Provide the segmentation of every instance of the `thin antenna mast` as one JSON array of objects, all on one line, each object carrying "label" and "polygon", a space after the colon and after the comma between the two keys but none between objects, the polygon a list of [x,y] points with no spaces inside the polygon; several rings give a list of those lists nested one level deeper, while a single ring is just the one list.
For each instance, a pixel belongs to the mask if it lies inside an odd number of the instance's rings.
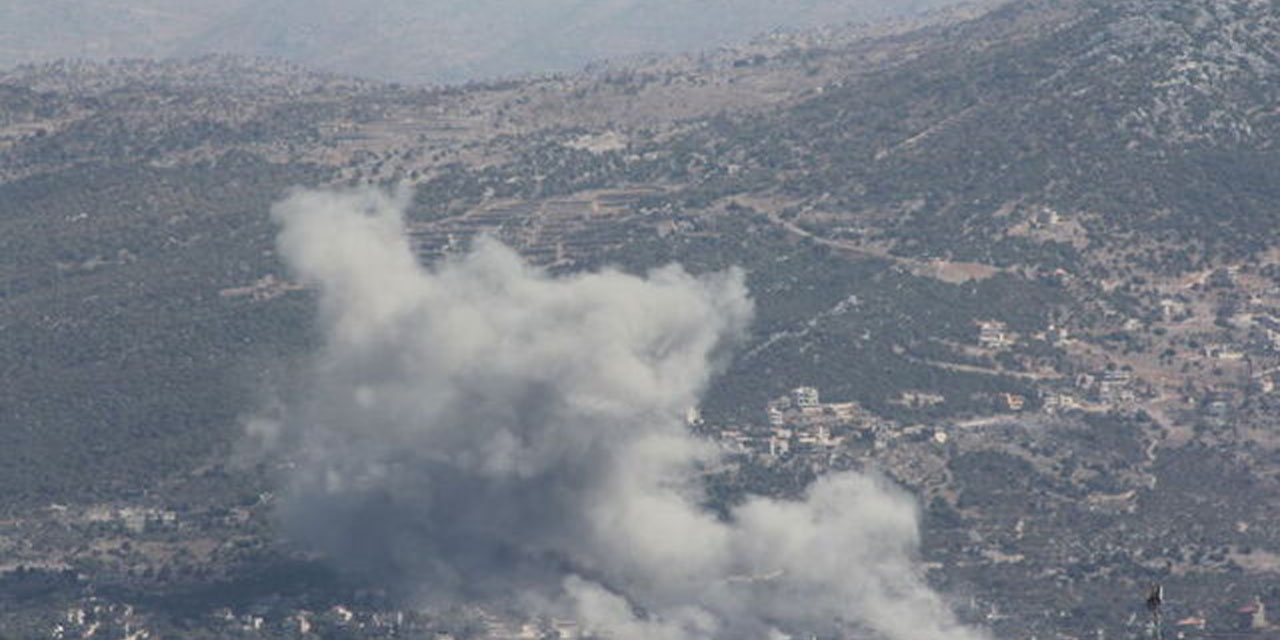
[{"label": "thin antenna mast", "polygon": [[1163,587],[1158,582],[1152,588],[1146,601],[1146,605],[1152,617],[1152,624],[1156,640],[1163,640],[1161,607],[1163,603]]}]

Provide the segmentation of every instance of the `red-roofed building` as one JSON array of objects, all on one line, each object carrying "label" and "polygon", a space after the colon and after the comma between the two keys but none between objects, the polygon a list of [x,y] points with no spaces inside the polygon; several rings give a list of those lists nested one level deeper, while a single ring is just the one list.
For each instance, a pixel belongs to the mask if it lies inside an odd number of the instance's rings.
[{"label": "red-roofed building", "polygon": [[1255,597],[1253,601],[1238,608],[1237,613],[1239,621],[1240,629],[1259,630],[1265,629],[1267,625],[1265,606],[1259,597]]}]

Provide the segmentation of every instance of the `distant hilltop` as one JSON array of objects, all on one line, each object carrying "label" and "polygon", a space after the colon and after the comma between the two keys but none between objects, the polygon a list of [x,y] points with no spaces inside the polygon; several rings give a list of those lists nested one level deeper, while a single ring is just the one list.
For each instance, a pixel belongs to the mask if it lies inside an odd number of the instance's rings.
[{"label": "distant hilltop", "polygon": [[670,0],[618,0],[585,4],[569,0],[528,0],[517,3],[447,0],[425,3],[402,0],[378,0],[357,5],[337,0],[211,0],[46,1],[18,0],[0,11],[0,68],[58,59],[169,58],[213,53],[279,58],[320,70],[390,81],[421,83],[446,83],[536,73],[574,71],[595,60],[708,49],[771,32],[875,20],[955,4],[957,0],[798,0],[782,3],[765,0],[709,0],[695,3]]}]

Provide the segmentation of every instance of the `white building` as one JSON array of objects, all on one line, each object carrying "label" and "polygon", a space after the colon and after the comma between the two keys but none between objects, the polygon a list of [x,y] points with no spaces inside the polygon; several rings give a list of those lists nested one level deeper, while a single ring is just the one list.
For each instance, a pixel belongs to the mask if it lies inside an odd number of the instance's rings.
[{"label": "white building", "polygon": [[785,423],[785,419],[784,412],[776,406],[769,406],[766,410],[768,422],[769,425],[773,427],[782,427]]},{"label": "white building", "polygon": [[814,408],[818,407],[820,403],[819,393],[817,388],[809,386],[801,386],[792,390],[791,395],[792,402],[798,409]]},{"label": "white building", "polygon": [[979,331],[978,342],[980,346],[993,349],[998,349],[1013,345],[1013,340],[1007,331],[1007,326],[1004,322],[996,321],[983,321],[978,323]]},{"label": "white building", "polygon": [[790,451],[790,440],[774,436],[769,439],[769,455],[772,457],[779,457],[786,456]]},{"label": "white building", "polygon": [[1186,311],[1186,305],[1180,301],[1170,298],[1166,298],[1159,301],[1162,319],[1166,321],[1172,321],[1183,316]]},{"label": "white building", "polygon": [[691,407],[686,410],[685,417],[686,426],[697,426],[703,424],[703,418],[700,409],[697,407]]}]

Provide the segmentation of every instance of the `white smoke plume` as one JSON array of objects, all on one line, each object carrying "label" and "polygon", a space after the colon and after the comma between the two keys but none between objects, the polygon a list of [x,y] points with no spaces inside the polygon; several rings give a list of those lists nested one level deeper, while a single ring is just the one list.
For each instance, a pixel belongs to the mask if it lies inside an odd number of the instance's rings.
[{"label": "white smoke plume", "polygon": [[916,507],[909,497],[877,478],[851,473],[830,475],[813,484],[803,502],[754,497],[723,518],[703,508],[697,472],[716,461],[716,448],[687,432],[682,420],[753,314],[741,271],[695,277],[672,265],[640,277],[611,270],[556,278],[526,264],[497,241],[481,240],[470,253],[428,269],[416,263],[401,221],[407,194],[363,189],[341,191],[297,191],[274,207],[280,253],[295,274],[318,290],[325,340],[307,398],[288,408],[269,438],[296,462],[280,503],[287,533],[350,569],[409,590],[426,602],[518,602],[532,614],[571,615],[590,633],[619,640],[765,639],[797,634],[923,640],[980,639],[981,634],[958,625],[939,596],[927,587],[913,558],[918,544]]}]

